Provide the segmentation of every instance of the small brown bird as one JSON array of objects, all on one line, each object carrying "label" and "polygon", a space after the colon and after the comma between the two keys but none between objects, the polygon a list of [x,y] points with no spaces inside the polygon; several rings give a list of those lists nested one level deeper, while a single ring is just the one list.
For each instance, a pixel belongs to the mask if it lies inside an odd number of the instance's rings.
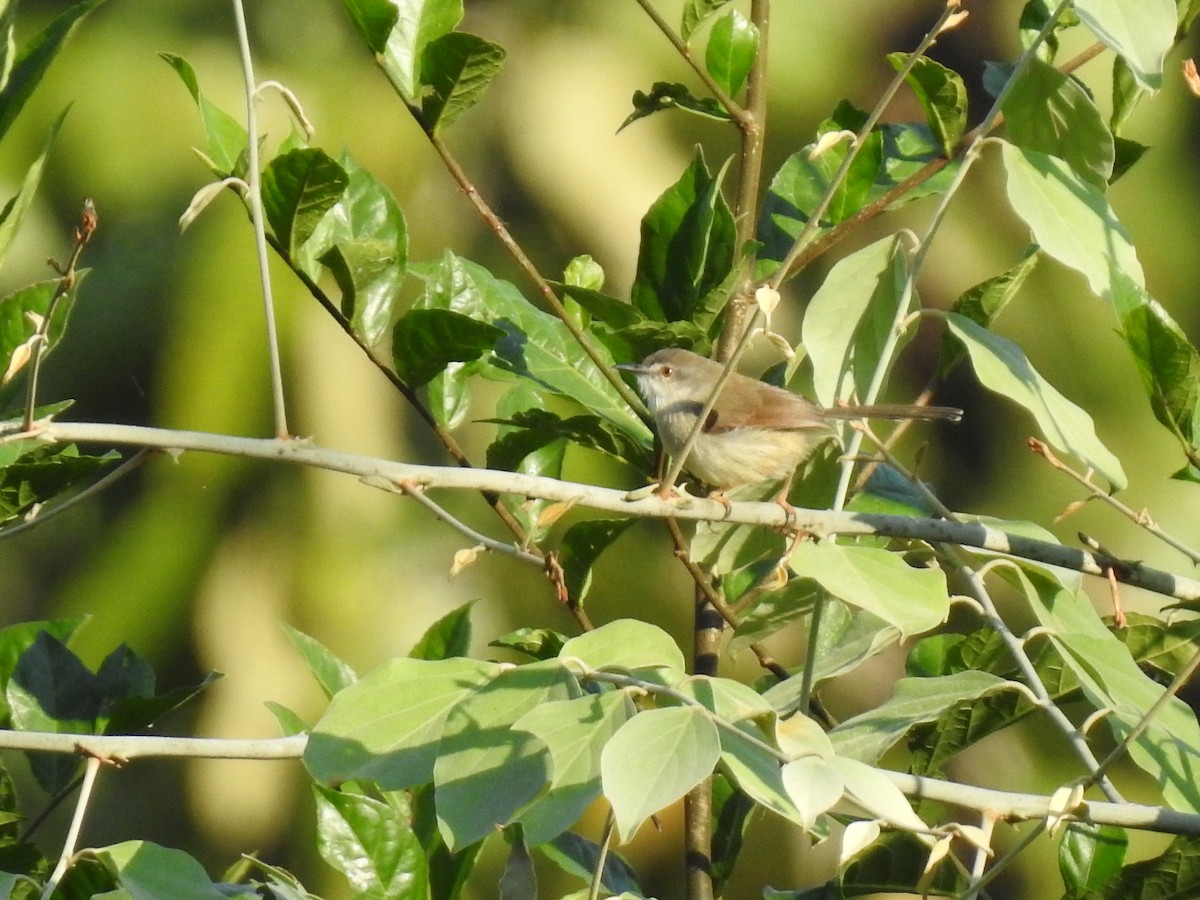
[{"label": "small brown bird", "polygon": [[[787,479],[822,442],[837,436],[831,421],[869,418],[959,421],[963,411],[957,408],[908,405],[879,405],[824,408],[791,392],[733,372],[727,380],[693,446],[685,467],[694,475],[720,490],[762,481]],[[724,366],[687,350],[668,348],[653,353],[638,364],[624,364],[616,367],[634,374],[656,424],[658,434],[667,452],[677,459]]]}]

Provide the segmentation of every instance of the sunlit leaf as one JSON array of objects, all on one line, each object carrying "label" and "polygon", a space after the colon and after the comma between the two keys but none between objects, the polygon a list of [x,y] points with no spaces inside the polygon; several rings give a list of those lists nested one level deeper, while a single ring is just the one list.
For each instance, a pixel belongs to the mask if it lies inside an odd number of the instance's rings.
[{"label": "sunlit leaf", "polygon": [[501,329],[450,310],[440,309],[413,309],[400,318],[393,330],[392,355],[397,373],[410,385],[416,387],[427,383],[450,363],[474,360],[491,350],[506,333]]},{"label": "sunlit leaf", "polygon": [[389,804],[367,796],[312,785],[317,814],[316,848],[324,860],[345,875],[353,889],[366,895],[408,900],[424,900],[428,895],[428,876],[426,856],[405,815]]},{"label": "sunlit leaf", "polygon": [[1063,161],[1039,151],[1024,149],[1003,141],[1001,145],[1007,179],[1006,186],[1009,201],[1016,213],[1029,225],[1035,240],[1047,254],[1083,274],[1096,295],[1110,300],[1118,278],[1127,278],[1139,285],[1144,284],[1144,277],[1129,234],[1116,218],[1102,193],[1096,186],[1080,177]]},{"label": "sunlit leaf", "polygon": [[281,154],[270,161],[263,174],[262,197],[267,220],[289,259],[296,259],[301,248],[312,235],[321,220],[342,196],[349,182],[349,177],[341,165],[317,148],[304,148]]},{"label": "sunlit leaf", "polygon": [[[946,157],[952,157],[965,129],[967,112],[967,92],[961,76],[929,57],[922,57],[917,60],[906,76],[906,82],[914,92],[925,113],[926,120],[939,142]],[[901,71],[907,60],[907,55],[902,53],[890,53],[887,59],[897,71]]]},{"label": "sunlit leaf", "polygon": [[178,73],[198,107],[205,136],[205,147],[204,156],[213,174],[219,178],[244,174],[248,138],[245,128],[241,123],[209,101],[199,88],[198,80],[193,68],[188,61],[177,55],[163,52],[158,55]]},{"label": "sunlit leaf", "polygon": [[650,710],[640,713],[624,724],[605,746],[601,756],[601,769],[604,794],[612,806],[621,842],[628,842],[647,818],[680,798],[711,773],[720,755],[720,744],[716,727],[707,715],[688,706]]},{"label": "sunlit leaf", "polygon": [[424,89],[421,101],[421,121],[426,130],[430,132],[449,125],[460,115],[476,103],[488,85],[498,73],[506,55],[502,47],[467,32],[449,32],[429,42],[422,51],[421,82]]},{"label": "sunlit leaf", "polygon": [[646,316],[661,321],[688,320],[705,297],[722,283],[733,267],[736,238],[733,216],[721,194],[724,166],[715,176],[710,174],[701,151],[697,149],[691,163],[680,179],[657,199],[643,218],[636,278],[632,290],[632,302]]},{"label": "sunlit leaf", "polygon": [[1076,0],[1074,7],[1081,20],[1091,28],[1100,40],[1125,60],[1140,83],[1147,89],[1156,90],[1161,87],[1164,59],[1174,41],[1176,28],[1176,4],[1171,0]]},{"label": "sunlit leaf", "polygon": [[67,7],[38,34],[22,46],[0,91],[0,139],[6,134],[79,21],[105,0],[82,0]]},{"label": "sunlit leaf", "polygon": [[1034,369],[1018,345],[977,325],[959,314],[947,314],[947,326],[968,351],[977,378],[985,387],[1017,403],[1033,415],[1044,438],[1057,449],[1075,456],[1100,473],[1115,491],[1124,488],[1127,482],[1121,463],[1098,439],[1091,417],[1061,394]]},{"label": "sunlit leaf", "polygon": [[1067,162],[1078,175],[1103,189],[1112,176],[1115,155],[1113,137],[1091,97],[1080,84],[1051,65],[1035,59],[1031,60],[1004,100],[1005,134],[1016,145],[1051,155]]},{"label": "sunlit leaf", "polygon": [[757,27],[737,9],[733,9],[718,19],[711,30],[706,50],[705,65],[710,75],[725,92],[732,96],[741,91],[758,51],[759,35]]}]

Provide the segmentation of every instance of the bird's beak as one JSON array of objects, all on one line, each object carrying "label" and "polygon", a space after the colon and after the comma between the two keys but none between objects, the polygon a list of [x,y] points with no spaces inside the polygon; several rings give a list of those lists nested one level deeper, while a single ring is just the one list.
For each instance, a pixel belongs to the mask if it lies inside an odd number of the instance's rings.
[{"label": "bird's beak", "polygon": [[646,374],[649,370],[643,363],[627,363],[625,364],[618,364],[613,367],[618,370],[629,372],[635,375],[639,375]]}]

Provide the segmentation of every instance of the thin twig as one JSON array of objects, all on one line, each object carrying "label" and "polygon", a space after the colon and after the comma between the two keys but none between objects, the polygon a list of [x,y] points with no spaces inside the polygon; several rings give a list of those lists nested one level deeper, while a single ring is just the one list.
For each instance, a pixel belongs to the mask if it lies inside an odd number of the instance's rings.
[{"label": "thin twig", "polygon": [[613,837],[615,833],[615,817],[611,809],[606,817],[603,835],[598,848],[596,864],[586,900],[598,900],[603,884],[603,874]]},{"label": "thin twig", "polygon": [[1200,553],[1162,530],[1145,512],[1141,513],[1136,512],[1115,497],[1093,483],[1088,477],[1077,472],[1058,458],[1045,442],[1031,438],[1028,443],[1031,450],[1045,460],[1052,468],[1065,474],[1084,487],[1094,499],[1102,501],[1169,546],[1186,556],[1194,563],[1200,564]]},{"label": "thin twig", "polygon": [[427,495],[422,487],[411,482],[400,482],[394,486],[399,492],[413,499],[451,527],[465,536],[471,542],[493,552],[509,556],[515,559],[540,567],[545,566],[545,558],[543,554],[533,552],[487,536],[458,519]]},{"label": "thin twig", "polygon": [[1122,738],[1118,744],[1083,782],[1085,787],[1097,783],[1098,779],[1103,778],[1105,773],[1128,752],[1130,746],[1144,733],[1158,713],[1177,696],[1178,692],[1187,684],[1200,666],[1200,651],[1196,651],[1188,662],[1176,675],[1169,686],[1165,689],[1148,709],[1130,732]]},{"label": "thin twig", "polygon": [[1017,665],[1026,683],[1037,698],[1039,708],[1048,715],[1055,726],[1064,736],[1077,757],[1109,800],[1116,803],[1124,802],[1122,796],[1100,768],[1100,764],[1087,742],[1070,720],[1056,704],[1038,675],[1036,667],[1026,652],[1024,642],[1011,632],[1001,616],[984,582],[984,574],[991,568],[1013,564],[1006,560],[998,560],[988,564],[978,572],[968,565],[954,549],[943,546],[942,550],[965,581],[969,593],[982,607],[986,620],[997,633]]},{"label": "thin twig", "polygon": [[52,260],[47,260],[60,277],[48,302],[45,314],[38,324],[30,343],[30,368],[26,390],[26,398],[23,421],[23,430],[31,428],[36,407],[36,396],[42,360],[48,349],[49,332],[58,303],[74,289],[77,277],[77,268],[83,251],[98,227],[98,219],[92,199],[85,199],[81,215],[81,224],[73,229],[73,241],[71,254],[65,266],[61,266]]},{"label": "thin twig", "polygon": [[41,897],[46,900],[54,894],[69,865],[76,848],[87,808],[92,796],[97,775],[104,760],[95,756],[90,756],[87,760],[83,780],[75,810],[57,865],[45,884]]},{"label": "thin twig", "polygon": [[249,188],[245,198],[248,205],[254,233],[258,267],[265,315],[276,437],[283,438],[289,436],[283,389],[278,335],[269,269],[261,189],[261,179],[256,98],[258,87],[255,79],[242,0],[232,0],[246,97],[247,157],[248,170],[246,180]]}]

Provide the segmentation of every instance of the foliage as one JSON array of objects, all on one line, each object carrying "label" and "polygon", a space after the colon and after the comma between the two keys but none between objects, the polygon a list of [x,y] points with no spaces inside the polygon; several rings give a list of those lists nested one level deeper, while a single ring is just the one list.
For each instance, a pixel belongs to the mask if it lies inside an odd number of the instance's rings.
[{"label": "foliage", "polygon": [[[698,127],[736,130],[742,150],[726,161],[700,146],[644,214],[629,298],[605,293],[602,267],[580,254],[557,281],[540,274],[442,139],[487,102],[508,51],[461,28],[462,0],[343,0],[341,9],[416,125],[532,286],[531,292],[446,246],[433,259],[411,260],[409,238],[422,225],[355,155],[314,146],[297,99],[284,91],[302,127],[274,144],[212,100],[188,59],[161,54],[194,102],[204,134],[199,155],[213,177],[182,218],[189,224],[232,188],[282,265],[388,379],[461,468],[469,463],[454,434],[481,425],[498,426],[474,483],[509,534],[504,541],[476,531],[427,494],[456,474],[361,472],[365,482],[417,499],[468,539],[454,572],[494,551],[538,566],[579,632],[563,635],[540,621],[488,640],[521,662],[472,657],[471,606],[446,614],[411,650],[361,675],[315,638],[289,627],[287,637],[330,702],[315,723],[275,703],[271,707],[285,733],[302,737],[319,853],[357,898],[462,898],[471,889],[484,843],[507,843],[500,897],[537,897],[539,873],[553,867],[582,894],[647,897],[645,879],[619,852],[676,802],[690,795],[687,854],[709,860],[699,879],[720,891],[739,871],[752,820],[760,816],[814,841],[842,840],[837,868],[822,887],[755,887],[768,898],[889,892],[953,896],[982,889],[992,831],[953,818],[925,789],[986,814],[1039,819],[1057,845],[1064,896],[1155,896],[1164,882],[1187,891],[1193,840],[1182,836],[1157,859],[1126,864],[1127,832],[1081,804],[1087,788],[1124,803],[1102,750],[1117,746],[1194,834],[1200,821],[1200,726],[1190,708],[1161,685],[1199,660],[1194,622],[1096,614],[1077,573],[1032,552],[1058,549],[1037,526],[956,516],[893,456],[850,498],[862,432],[845,434],[846,456],[816,455],[792,498],[844,514],[828,532],[782,536],[720,512],[674,540],[708,612],[718,610],[730,627],[729,655],[754,654],[768,675],[755,684],[722,675],[657,625],[619,616],[596,625],[598,568],[637,532],[633,514],[594,518],[597,493],[564,482],[569,455],[604,456],[628,483],[652,473],[654,440],[649,417],[615,367],[667,345],[738,354],[754,335],[788,356],[780,370],[826,405],[878,398],[911,348],[938,347],[938,383],[968,364],[978,386],[1018,406],[1059,468],[1078,466],[1089,498],[1110,501],[1131,479],[1086,409],[1054,386],[1000,323],[1036,267],[1052,263],[1077,272],[1113,319],[1157,421],[1178,447],[1178,479],[1200,481],[1200,356],[1184,330],[1151,295],[1132,239],[1107,192],[1141,155],[1122,131],[1131,109],[1162,86],[1165,60],[1196,17],[1197,4],[1124,0],[1025,4],[1018,31],[1022,54],[987,68],[989,99],[970,97],[962,75],[926,54],[946,29],[972,27],[951,2],[916,51],[888,54],[896,79],[870,112],[838,103],[804,147],[762,172],[767,3],[745,12],[725,0],[686,0],[678,29],[651,15],[693,69],[693,84],[663,80],[635,93],[623,129],[672,109],[696,115]],[[122,644],[92,672],[69,646],[80,621],[55,619],[0,630],[0,728],[75,741],[27,750],[41,790],[65,797],[83,777],[82,810],[99,766],[74,754],[90,738],[138,734],[209,683],[160,692],[151,666]],[[38,364],[64,338],[85,271],[76,266],[97,223],[89,203],[59,276],[1,297],[0,524],[15,530],[69,505],[117,453],[86,454],[63,440],[65,403],[39,406]],[[305,897],[310,893],[287,871],[256,861],[215,880],[189,854],[142,839],[66,852],[57,871],[28,838],[8,770],[0,770],[0,888],[9,896]],[[971,189],[967,171],[991,165],[1029,239],[1025,253],[942,309],[924,303],[916,287],[950,202]],[[944,776],[959,753],[1038,714],[1061,734],[1071,781],[1038,809],[1000,810]],[[801,355],[771,327],[772,302],[817,253],[921,197],[930,199],[919,237],[902,226],[833,260],[804,312]],[[7,131],[72,30],[101,0],[74,4],[15,54],[16,2],[0,4],[6,49],[0,74],[0,137]],[[907,672],[874,707],[835,723],[821,704],[822,689],[907,641]],[[1062,38],[1089,33],[1112,55],[1114,114],[1108,119],[1056,50]],[[1088,574],[1159,589],[1191,611],[1200,601],[1196,583],[1166,576],[1098,548],[1075,566]],[[0,218],[1,262],[38,187],[61,117]],[[803,620],[809,639],[803,662],[788,670],[761,645]],[[879,124],[892,91],[910,91],[923,122]],[[992,598],[1003,593],[1035,629],[1020,639]],[[278,441],[228,451],[299,459],[296,442]],[[160,450],[190,446],[191,437],[142,437]],[[306,461],[351,472],[318,448]],[[972,123],[970,99],[991,110]]]}]

